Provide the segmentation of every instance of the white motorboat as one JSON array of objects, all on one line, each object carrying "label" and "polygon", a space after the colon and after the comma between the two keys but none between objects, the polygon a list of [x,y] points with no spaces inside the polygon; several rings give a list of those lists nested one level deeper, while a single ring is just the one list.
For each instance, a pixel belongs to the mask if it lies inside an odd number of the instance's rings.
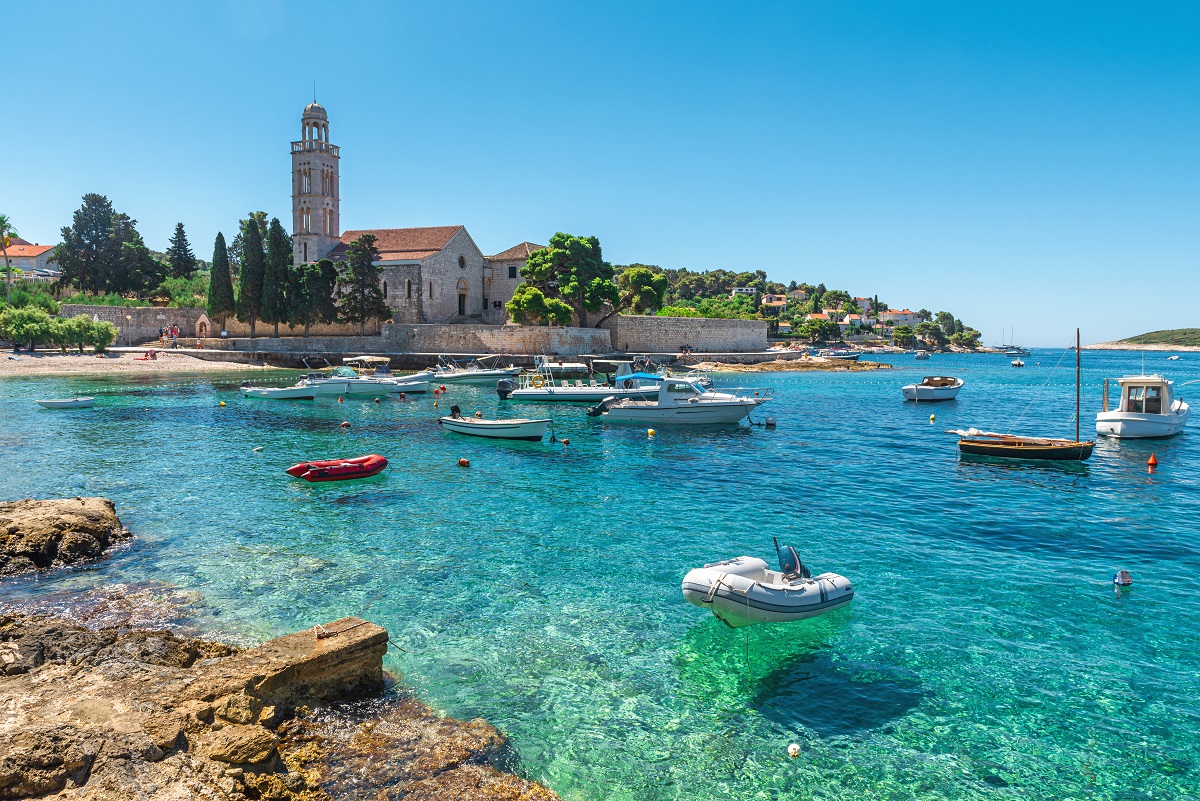
[{"label": "white motorboat", "polygon": [[451,406],[451,415],[440,418],[439,422],[446,430],[461,434],[495,439],[540,441],[544,436],[551,422],[550,418],[542,419],[515,418],[502,420],[488,420],[481,417],[462,417],[458,406]]},{"label": "white motorboat", "polygon": [[964,382],[961,378],[942,376],[926,376],[919,384],[907,385],[901,388],[905,400],[924,401],[941,401],[955,399]]},{"label": "white motorboat", "polygon": [[931,356],[931,352],[924,350],[917,350],[914,354],[914,359],[919,360],[929,360]]},{"label": "white motorboat", "polygon": [[640,400],[610,396],[587,410],[588,416],[597,416],[609,422],[646,423],[654,424],[673,423],[706,424],[735,423],[748,416],[752,410],[771,399],[773,393],[767,389],[739,389],[720,391],[706,390],[696,382],[678,378],[666,378],[659,386],[658,397],[654,400]]},{"label": "white motorboat", "polygon": [[542,364],[537,372],[497,381],[497,393],[501,399],[550,402],[581,402],[598,403],[609,397],[649,400],[657,399],[659,392],[659,384],[664,379],[661,375],[641,372],[635,373],[630,369],[631,362],[617,362],[618,368],[616,374],[607,380],[555,379]]},{"label": "white motorboat", "polygon": [[1176,361],[1180,359],[1180,355],[1173,355],[1167,357],[1167,360],[1174,361]]},{"label": "white motorboat", "polygon": [[52,399],[36,400],[36,403],[43,408],[54,409],[65,409],[88,408],[92,407],[94,403],[94,397],[74,397],[67,399]]},{"label": "white motorboat", "polygon": [[688,572],[682,581],[682,591],[687,602],[710,612],[733,629],[765,622],[789,622],[817,616],[849,604],[854,594],[851,582],[843,576],[829,572],[813,577],[789,545],[778,548],[781,570],[770,570],[764,559],[742,556],[706,565]]},{"label": "white motorboat", "polygon": [[340,366],[332,368],[329,374],[311,372],[300,379],[297,386],[313,389],[320,395],[379,395],[397,392],[407,392],[418,393],[428,391],[428,382],[388,378],[376,378],[372,376],[361,376],[350,367]]},{"label": "white motorboat", "polygon": [[243,391],[246,398],[281,400],[315,400],[317,393],[316,388],[311,386],[298,386],[283,388],[259,388],[243,385]]},{"label": "white motorboat", "polygon": [[1011,361],[1011,366],[1015,368],[1022,368],[1025,366],[1025,362],[1019,358]]},{"label": "white motorboat", "polygon": [[1190,406],[1181,399],[1174,397],[1174,383],[1157,374],[1121,377],[1117,381],[1121,392],[1120,399],[1115,410],[1108,411],[1109,380],[1105,380],[1102,412],[1096,415],[1096,433],[1122,438],[1152,438],[1172,436],[1183,430],[1190,416]]},{"label": "white motorboat", "polygon": [[433,380],[439,383],[448,384],[452,383],[490,385],[500,379],[517,376],[522,372],[522,368],[510,365],[506,368],[482,366],[480,359],[471,359],[463,364],[447,356],[442,356],[434,373]]}]

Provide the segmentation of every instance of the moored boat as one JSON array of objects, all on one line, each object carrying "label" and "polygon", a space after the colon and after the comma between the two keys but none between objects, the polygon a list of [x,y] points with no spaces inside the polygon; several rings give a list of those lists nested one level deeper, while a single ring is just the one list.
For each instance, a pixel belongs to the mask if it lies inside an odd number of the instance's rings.
[{"label": "moored boat", "polygon": [[497,381],[497,393],[501,399],[550,402],[583,402],[598,403],[609,397],[652,400],[658,397],[660,383],[664,377],[656,373],[634,372],[630,369],[633,362],[615,362],[618,366],[616,373],[607,380],[589,379],[586,383],[582,380],[556,379],[544,365],[539,365],[539,371]]},{"label": "moored boat", "polygon": [[1172,436],[1182,432],[1190,416],[1190,405],[1174,396],[1174,383],[1161,375],[1147,375],[1127,376],[1117,379],[1120,395],[1116,409],[1109,411],[1109,380],[1105,379],[1102,411],[1096,416],[1096,432],[1100,434],[1121,438],[1156,438]]},{"label": "moored boat", "polygon": [[955,399],[964,382],[961,378],[945,376],[927,376],[919,383],[902,387],[902,394],[906,400],[925,401],[941,401]]},{"label": "moored boat", "polygon": [[522,372],[521,368],[511,365],[505,368],[501,367],[488,367],[482,364],[483,359],[496,357],[485,357],[464,362],[459,362],[448,356],[441,356],[433,378],[439,383],[475,384],[490,385],[497,380],[517,376]]},{"label": "moored boat", "polygon": [[672,423],[707,424],[734,423],[748,416],[752,410],[771,399],[773,393],[767,389],[740,389],[721,391],[706,390],[694,381],[677,378],[665,378],[660,385],[656,400],[641,400],[608,396],[597,405],[586,410],[589,416],[599,417],[608,422],[645,423],[659,424]]},{"label": "moored boat", "polygon": [[931,356],[930,352],[926,350],[917,350],[914,354],[914,360],[929,360]]},{"label": "moored boat", "polygon": [[44,408],[53,409],[66,409],[89,408],[94,404],[94,397],[75,397],[66,399],[50,399],[36,400],[36,403]]},{"label": "moored boat", "polygon": [[465,435],[496,439],[535,441],[540,441],[544,436],[551,422],[550,418],[540,419],[515,418],[500,420],[492,420],[484,419],[480,416],[472,417],[462,417],[458,406],[451,406],[451,415],[439,418],[439,422],[446,430]]},{"label": "moored boat", "polygon": [[786,545],[778,548],[780,571],[770,570],[764,559],[742,556],[713,563],[689,571],[683,579],[681,590],[686,600],[693,605],[709,611],[728,626],[736,628],[767,622],[790,622],[818,616],[849,604],[855,596],[851,582],[843,576],[829,572],[813,577],[800,560],[794,549]]},{"label": "moored boat", "polygon": [[388,466],[387,458],[377,454],[347,459],[319,460],[299,463],[286,470],[289,475],[312,482],[338,481],[370,477],[376,475]]},{"label": "moored boat", "polygon": [[1003,458],[1037,460],[1086,461],[1092,454],[1095,442],[1053,438],[1032,437],[981,431],[976,429],[951,431],[961,436],[957,446],[962,454]]}]

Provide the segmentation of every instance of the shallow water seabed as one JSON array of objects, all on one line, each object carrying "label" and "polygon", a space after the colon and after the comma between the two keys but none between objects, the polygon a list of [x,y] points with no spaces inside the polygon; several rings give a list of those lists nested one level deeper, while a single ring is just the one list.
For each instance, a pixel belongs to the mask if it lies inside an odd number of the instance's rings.
[{"label": "shallow water seabed", "polygon": [[[606,425],[584,415],[582,406],[502,403],[489,388],[454,387],[434,410],[432,397],[284,403],[246,400],[235,390],[241,375],[164,380],[45,378],[0,381],[0,458],[7,467],[1,498],[104,495],[138,538],[95,567],[5,583],[5,606],[123,583],[162,582],[195,601],[187,623],[242,645],[353,613],[383,623],[406,653],[391,651],[387,664],[436,709],[462,719],[480,715],[510,736],[524,775],[547,783],[567,799],[1200,798],[1200,616],[1194,594],[1200,509],[1200,429],[1163,442],[1101,440],[1089,463],[1069,466],[960,460],[948,428],[1006,430],[1024,410],[1015,433],[1073,435],[1074,372],[1049,368],[1062,354],[1037,351],[1020,372],[999,356],[891,357],[893,372],[726,375],[718,384],[771,387],[777,398],[754,416],[777,418],[778,428],[644,428]],[[741,553],[771,559],[771,535],[796,546],[811,569],[844,573],[856,583],[853,605],[815,620],[734,631],[683,601],[678,583],[689,568]],[[434,421],[451,402],[467,413],[550,416],[571,444],[489,442],[445,433]],[[282,473],[295,461],[370,453],[387,455],[392,466],[375,480],[309,485]],[[1087,352],[1082,430],[1089,437],[1104,378],[1139,371],[1140,355]],[[957,402],[905,404],[898,388],[935,372],[967,380]],[[98,396],[91,410],[41,411],[31,400],[79,392]],[[1200,378],[1200,359],[1160,364],[1178,382]],[[1110,578],[1119,567],[1133,571],[1135,586],[1116,594]],[[1144,466],[1153,451],[1161,464],[1153,475]]]}]

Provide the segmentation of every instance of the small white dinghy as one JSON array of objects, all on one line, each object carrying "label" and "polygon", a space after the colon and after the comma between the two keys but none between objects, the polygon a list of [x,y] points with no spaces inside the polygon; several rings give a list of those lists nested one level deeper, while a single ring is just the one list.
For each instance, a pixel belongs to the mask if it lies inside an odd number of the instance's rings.
[{"label": "small white dinghy", "polygon": [[44,408],[53,409],[91,408],[94,403],[94,397],[76,397],[67,399],[54,399],[36,400],[36,403]]},{"label": "small white dinghy", "polygon": [[457,405],[451,407],[451,415],[440,418],[439,422],[446,430],[466,435],[497,439],[539,441],[543,438],[550,423],[550,419],[531,419],[517,418],[502,420],[487,420],[480,417],[462,417]]},{"label": "small white dinghy", "polygon": [[298,386],[282,388],[259,388],[243,386],[244,395],[248,398],[282,400],[315,400],[317,392],[314,386]]},{"label": "small white dinghy", "polygon": [[926,401],[954,400],[965,382],[960,378],[944,376],[926,376],[920,383],[903,386],[902,391],[905,400]]},{"label": "small white dinghy", "polygon": [[826,572],[813,578],[791,546],[777,546],[781,570],[771,571],[763,559],[745,556],[722,561],[689,571],[682,581],[682,592],[687,601],[697,607],[708,609],[719,619],[733,629],[765,622],[789,622],[817,616],[849,604],[854,595],[851,581],[840,575]]}]

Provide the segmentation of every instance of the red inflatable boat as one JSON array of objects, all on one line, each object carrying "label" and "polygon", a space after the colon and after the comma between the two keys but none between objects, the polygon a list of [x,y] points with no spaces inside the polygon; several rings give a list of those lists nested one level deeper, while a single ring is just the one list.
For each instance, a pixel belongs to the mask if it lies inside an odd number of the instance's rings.
[{"label": "red inflatable boat", "polygon": [[369,477],[378,474],[388,466],[388,459],[376,454],[356,458],[312,461],[297,464],[285,471],[290,475],[312,482],[346,480]]}]

